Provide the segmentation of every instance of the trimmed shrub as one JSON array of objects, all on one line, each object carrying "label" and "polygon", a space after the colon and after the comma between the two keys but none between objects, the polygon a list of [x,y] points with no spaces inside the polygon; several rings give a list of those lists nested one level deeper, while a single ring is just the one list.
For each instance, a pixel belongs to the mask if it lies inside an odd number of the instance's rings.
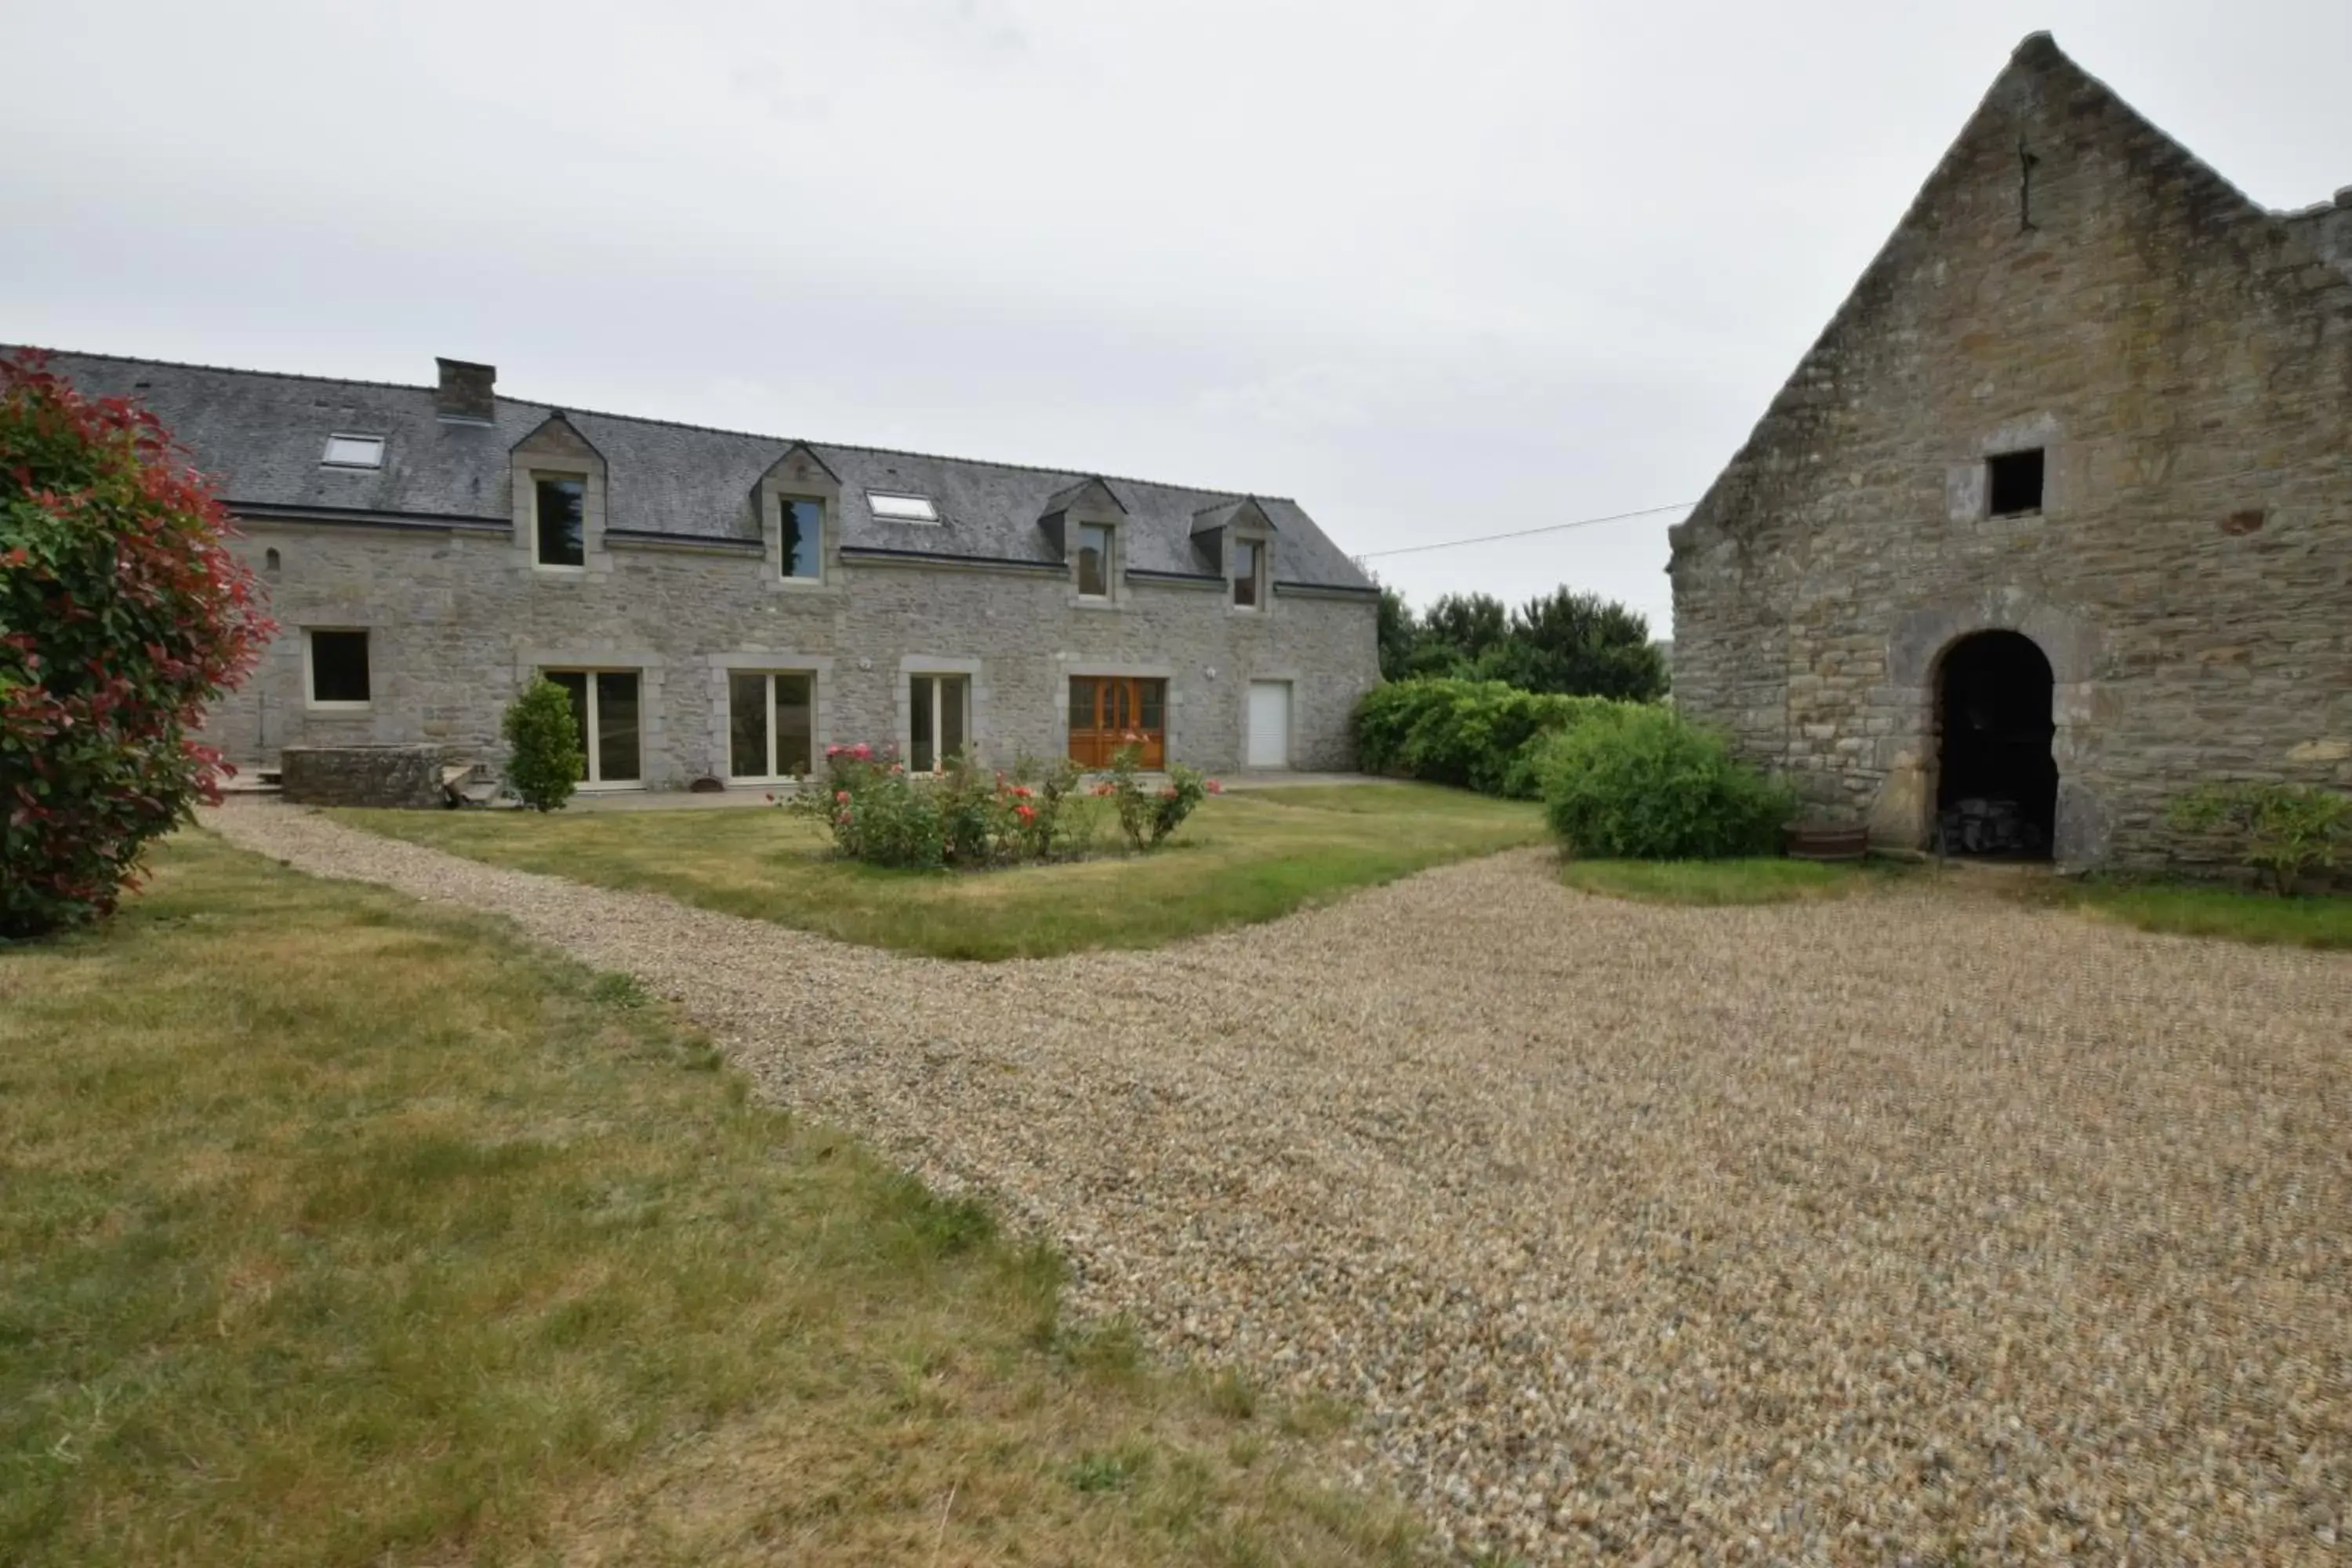
[{"label": "trimmed shrub", "polygon": [[1398,774],[1513,798],[1535,798],[1539,792],[1537,761],[1543,740],[1596,716],[1611,715],[1625,705],[1609,700],[1532,692],[1496,681],[1433,678],[1394,682],[1375,689],[1360,700],[1354,718],[1359,762],[1369,772]]},{"label": "trimmed shrub", "polygon": [[511,748],[506,772],[510,789],[530,808],[545,813],[564,807],[586,768],[582,740],[567,690],[554,682],[542,678],[534,679],[505,710],[501,731]]},{"label": "trimmed shrub", "polygon": [[196,740],[205,705],[244,679],[274,628],[255,605],[252,574],[229,552],[230,518],[152,416],[125,399],[86,400],[35,354],[0,359],[0,938],[28,938],[108,915],[136,880],[143,845],[187,819],[194,802],[218,800],[219,753]]},{"label": "trimmed shrub", "polygon": [[1777,853],[1781,827],[1796,807],[1789,789],[1735,759],[1721,738],[1662,708],[1626,704],[1604,720],[1579,724],[1549,740],[1538,763],[1549,824],[1569,853],[1587,858],[1691,859]]}]

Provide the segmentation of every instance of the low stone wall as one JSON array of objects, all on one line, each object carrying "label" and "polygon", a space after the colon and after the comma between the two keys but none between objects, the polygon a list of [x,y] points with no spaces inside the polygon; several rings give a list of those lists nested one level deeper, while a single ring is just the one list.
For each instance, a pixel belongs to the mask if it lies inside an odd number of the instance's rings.
[{"label": "low stone wall", "polygon": [[446,805],[440,773],[449,759],[444,747],[428,744],[285,747],[280,756],[282,798],[292,804],[341,806],[436,808]]}]

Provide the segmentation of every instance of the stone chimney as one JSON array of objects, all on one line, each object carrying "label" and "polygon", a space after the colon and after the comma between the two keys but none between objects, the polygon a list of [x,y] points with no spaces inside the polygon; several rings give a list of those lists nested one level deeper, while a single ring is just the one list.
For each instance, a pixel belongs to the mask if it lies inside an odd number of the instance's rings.
[{"label": "stone chimney", "polygon": [[440,357],[436,359],[439,374],[436,412],[443,418],[488,422],[495,418],[495,366]]}]

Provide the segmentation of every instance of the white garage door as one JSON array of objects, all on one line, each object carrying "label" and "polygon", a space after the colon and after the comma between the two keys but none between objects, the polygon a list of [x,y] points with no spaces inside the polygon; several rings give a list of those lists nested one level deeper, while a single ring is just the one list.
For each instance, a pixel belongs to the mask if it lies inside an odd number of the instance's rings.
[{"label": "white garage door", "polygon": [[1282,681],[1254,681],[1249,687],[1246,763],[1252,768],[1282,768],[1289,765],[1291,685]]}]

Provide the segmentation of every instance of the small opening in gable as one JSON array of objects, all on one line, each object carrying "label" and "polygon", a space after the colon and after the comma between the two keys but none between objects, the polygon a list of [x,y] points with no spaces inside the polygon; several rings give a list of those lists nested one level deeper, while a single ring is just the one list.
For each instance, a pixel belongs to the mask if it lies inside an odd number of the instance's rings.
[{"label": "small opening in gable", "polygon": [[2033,449],[1992,456],[1988,461],[1989,513],[1995,517],[2039,512],[2043,507],[2045,457],[2043,448]]},{"label": "small opening in gable", "polygon": [[278,549],[273,547],[266,550],[264,560],[264,571],[273,574],[279,571],[281,563],[280,554]]}]

